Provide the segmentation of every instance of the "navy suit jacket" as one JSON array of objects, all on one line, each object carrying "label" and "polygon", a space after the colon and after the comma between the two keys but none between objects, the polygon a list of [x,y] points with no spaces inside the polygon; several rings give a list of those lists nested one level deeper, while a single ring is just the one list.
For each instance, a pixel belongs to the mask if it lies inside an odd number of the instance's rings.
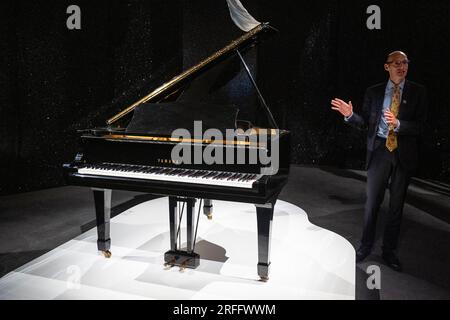
[{"label": "navy suit jacket", "polygon": [[[411,81],[405,80],[399,113],[397,117],[400,122],[400,126],[397,133],[398,155],[400,163],[403,167],[412,173],[418,168],[418,148],[419,138],[423,131],[425,124],[427,112],[427,100],[425,87]],[[380,122],[385,90],[387,83],[385,82],[370,87],[366,90],[361,115],[354,112],[352,117],[348,121],[349,124],[360,129],[367,129],[367,146],[366,169],[369,167],[372,159],[372,153],[374,150],[378,127]]]}]

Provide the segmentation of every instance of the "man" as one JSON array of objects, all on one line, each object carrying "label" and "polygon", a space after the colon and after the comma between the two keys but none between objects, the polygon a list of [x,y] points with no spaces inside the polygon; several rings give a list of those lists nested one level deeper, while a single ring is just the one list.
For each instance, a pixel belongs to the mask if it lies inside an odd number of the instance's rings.
[{"label": "man", "polygon": [[416,83],[406,80],[409,63],[407,55],[400,51],[394,51],[388,55],[383,68],[389,73],[389,81],[375,85],[366,90],[361,114],[354,113],[351,101],[347,103],[341,99],[336,98],[331,101],[332,109],[341,113],[347,123],[355,127],[367,129],[367,155],[366,159],[367,179],[366,199],[363,230],[361,244],[356,253],[356,261],[360,262],[370,254],[375,240],[377,214],[384,198],[385,189],[389,186],[390,197],[388,217],[383,237],[382,256],[387,265],[397,271],[402,271],[402,266],[396,254],[403,208],[407,190],[410,179],[418,165],[418,139],[425,121],[427,108],[426,92],[424,87]]}]

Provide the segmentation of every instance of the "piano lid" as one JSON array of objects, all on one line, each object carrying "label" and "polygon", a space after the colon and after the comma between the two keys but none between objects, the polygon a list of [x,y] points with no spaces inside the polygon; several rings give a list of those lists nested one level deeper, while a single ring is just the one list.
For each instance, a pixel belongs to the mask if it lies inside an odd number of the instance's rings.
[{"label": "piano lid", "polygon": [[201,121],[201,135],[208,129],[217,129],[225,135],[227,129],[236,129],[236,121],[239,110],[235,105],[229,105],[205,103],[193,102],[173,102],[171,103],[145,103],[136,107],[134,111],[133,117],[126,129],[126,134],[146,134],[160,136],[171,136],[172,132],[177,129],[185,129],[192,134],[194,134],[194,121]]},{"label": "piano lid", "polygon": [[264,34],[276,30],[267,23],[262,23],[233,41],[226,46],[194,66],[168,81],[144,97],[134,103],[119,113],[107,120],[107,124],[110,125],[116,122],[133,111],[139,106],[148,102],[158,102],[169,96],[185,85],[187,81],[195,78],[205,71],[236,52],[238,50],[243,50],[251,45]]}]

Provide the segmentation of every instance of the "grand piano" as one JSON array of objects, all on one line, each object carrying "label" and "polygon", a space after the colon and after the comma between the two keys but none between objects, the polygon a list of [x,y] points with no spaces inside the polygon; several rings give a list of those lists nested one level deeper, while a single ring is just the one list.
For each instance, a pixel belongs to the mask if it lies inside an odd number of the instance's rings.
[{"label": "grand piano", "polygon": [[[91,187],[94,195],[98,238],[97,245],[106,258],[111,256],[110,218],[111,206],[111,191],[116,189],[149,193],[168,197],[169,226],[170,230],[170,248],[164,255],[165,265],[195,268],[200,264],[200,257],[195,251],[195,242],[201,210],[211,220],[214,199],[220,200],[251,203],[256,207],[258,250],[257,272],[262,281],[267,281],[269,276],[271,230],[274,207],[280,192],[287,181],[289,170],[290,144],[288,131],[279,129],[244,60],[243,54],[268,35],[275,31],[268,23],[262,23],[194,66],[156,89],[107,121],[108,126],[82,130],[79,151],[72,162],[63,165],[66,181],[72,185]],[[239,119],[241,106],[234,104],[199,102],[195,99],[221,70],[231,59],[239,59],[255,89],[260,102],[261,114],[265,114],[270,125],[264,128],[253,126],[250,121]],[[183,214],[186,223],[185,242],[180,241],[180,230]],[[194,212],[198,203],[197,218]]]}]

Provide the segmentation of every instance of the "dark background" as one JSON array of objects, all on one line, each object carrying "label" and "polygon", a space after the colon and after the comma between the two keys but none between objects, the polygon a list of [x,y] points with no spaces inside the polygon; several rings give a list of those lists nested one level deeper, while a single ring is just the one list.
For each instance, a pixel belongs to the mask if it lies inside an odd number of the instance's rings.
[{"label": "dark background", "polygon": [[[225,0],[127,0],[66,1],[56,0],[20,1],[5,0],[0,5],[0,192],[6,194],[63,185],[61,164],[72,160],[77,150],[77,129],[103,124],[106,119],[158,86],[227,44],[242,33],[231,21]],[[280,127],[292,130],[292,163],[363,169],[365,156],[365,134],[347,127],[340,116],[330,109],[330,100],[336,96],[351,101],[359,109],[366,86],[388,79],[383,68],[386,53],[398,49],[405,51],[412,61],[408,78],[426,85],[429,95],[429,116],[427,130],[421,145],[421,164],[418,177],[450,183],[450,111],[447,105],[450,94],[450,85],[446,78],[450,71],[450,37],[449,32],[450,4],[446,1],[353,1],[319,0],[311,2],[242,0],[243,5],[260,21],[268,21],[281,32],[246,54],[246,58]],[[257,100],[243,71],[221,92],[257,122],[263,121]],[[366,7],[375,3],[381,7],[382,30],[366,29]],[[66,26],[66,9],[71,3],[81,7],[81,30],[68,30]]]}]

